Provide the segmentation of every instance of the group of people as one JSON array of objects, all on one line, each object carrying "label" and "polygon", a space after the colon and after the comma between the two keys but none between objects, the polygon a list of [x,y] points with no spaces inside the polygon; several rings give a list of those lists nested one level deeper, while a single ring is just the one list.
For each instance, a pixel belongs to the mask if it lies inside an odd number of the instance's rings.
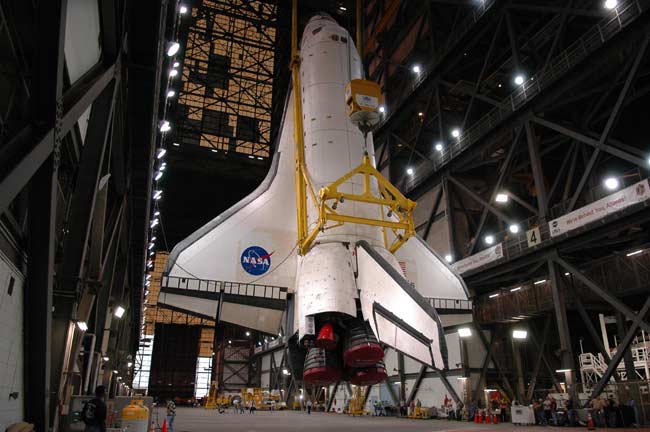
[{"label": "group of people", "polygon": [[632,399],[626,404],[619,404],[610,394],[609,398],[598,397],[591,400],[589,404],[590,412],[596,427],[615,427],[626,426],[629,424],[637,424],[637,413],[635,409],[635,403]]},{"label": "group of people", "polygon": [[254,399],[247,403],[245,403],[240,399],[232,399],[233,414],[243,414],[247,408],[250,414],[254,414],[257,408]]},{"label": "group of people", "polygon": [[545,399],[541,399],[534,400],[532,405],[535,416],[536,423],[540,425],[567,426],[576,426],[578,423],[577,415],[573,400],[569,396],[563,403],[559,404],[555,398],[549,394]]}]

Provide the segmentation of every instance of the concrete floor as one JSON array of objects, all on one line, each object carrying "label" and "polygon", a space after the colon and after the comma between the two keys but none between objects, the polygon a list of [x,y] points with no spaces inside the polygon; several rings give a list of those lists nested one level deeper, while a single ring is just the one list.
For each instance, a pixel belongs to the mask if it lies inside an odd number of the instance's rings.
[{"label": "concrete floor", "polygon": [[[288,411],[272,412],[257,412],[252,415],[248,414],[236,415],[229,411],[221,415],[217,411],[198,408],[190,408],[178,407],[173,432],[207,432],[222,431],[245,432],[284,432],[297,431],[324,432],[369,431],[373,432],[414,431],[418,432],[447,431],[528,431],[532,429],[540,431],[569,431],[575,429],[548,427],[516,427],[510,424],[488,425],[440,420],[413,420],[385,417],[358,417],[352,418],[345,415],[335,414],[314,413],[310,415],[303,413]],[[614,429],[622,432],[628,429]],[[642,429],[629,429],[637,432]],[[575,430],[586,430],[586,427]]]}]

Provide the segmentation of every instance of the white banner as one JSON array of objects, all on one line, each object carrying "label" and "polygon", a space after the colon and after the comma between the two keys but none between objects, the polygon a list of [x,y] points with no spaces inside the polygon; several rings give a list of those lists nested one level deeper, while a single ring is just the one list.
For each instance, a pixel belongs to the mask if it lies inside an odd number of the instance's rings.
[{"label": "white banner", "polygon": [[452,265],[453,269],[460,274],[462,274],[468,271],[482,266],[486,264],[497,260],[504,257],[503,256],[502,242],[496,245],[461,260]]},{"label": "white banner", "polygon": [[647,179],[605,197],[588,205],[587,205],[549,222],[549,228],[551,237],[555,237],[582,226],[602,218],[632,205],[646,200],[650,198],[650,186]]}]

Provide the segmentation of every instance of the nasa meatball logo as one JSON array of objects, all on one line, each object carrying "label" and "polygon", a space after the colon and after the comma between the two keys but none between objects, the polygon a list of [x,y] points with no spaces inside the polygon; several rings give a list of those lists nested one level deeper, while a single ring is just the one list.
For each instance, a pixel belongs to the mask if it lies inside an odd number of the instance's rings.
[{"label": "nasa meatball logo", "polygon": [[262,275],[267,272],[271,265],[271,256],[274,252],[269,253],[263,248],[259,246],[250,246],[244,250],[241,256],[241,265],[244,270],[245,271],[250,274],[256,276]]}]

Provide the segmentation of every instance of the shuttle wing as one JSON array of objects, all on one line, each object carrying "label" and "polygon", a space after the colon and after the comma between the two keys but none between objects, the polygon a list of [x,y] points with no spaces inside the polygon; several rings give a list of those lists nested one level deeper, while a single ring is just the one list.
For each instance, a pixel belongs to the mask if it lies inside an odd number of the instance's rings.
[{"label": "shuttle wing", "polygon": [[367,320],[378,339],[383,343],[417,360],[434,368],[441,369],[447,368],[447,352],[443,329],[436,311],[400,273],[398,261],[387,251],[374,248],[364,241],[358,241],[357,246],[357,285],[360,291],[360,297],[363,316]]},{"label": "shuttle wing", "polygon": [[169,256],[161,286],[160,304],[171,308],[214,318],[217,313],[223,321],[272,333],[278,330],[281,312],[267,307],[268,293],[282,288],[282,300],[273,294],[273,299],[286,302],[286,290],[292,291],[295,283],[296,259],[296,216],[292,94],[289,95],[271,166],[266,178],[255,191],[241,201],[212,220],[175,246]]}]

